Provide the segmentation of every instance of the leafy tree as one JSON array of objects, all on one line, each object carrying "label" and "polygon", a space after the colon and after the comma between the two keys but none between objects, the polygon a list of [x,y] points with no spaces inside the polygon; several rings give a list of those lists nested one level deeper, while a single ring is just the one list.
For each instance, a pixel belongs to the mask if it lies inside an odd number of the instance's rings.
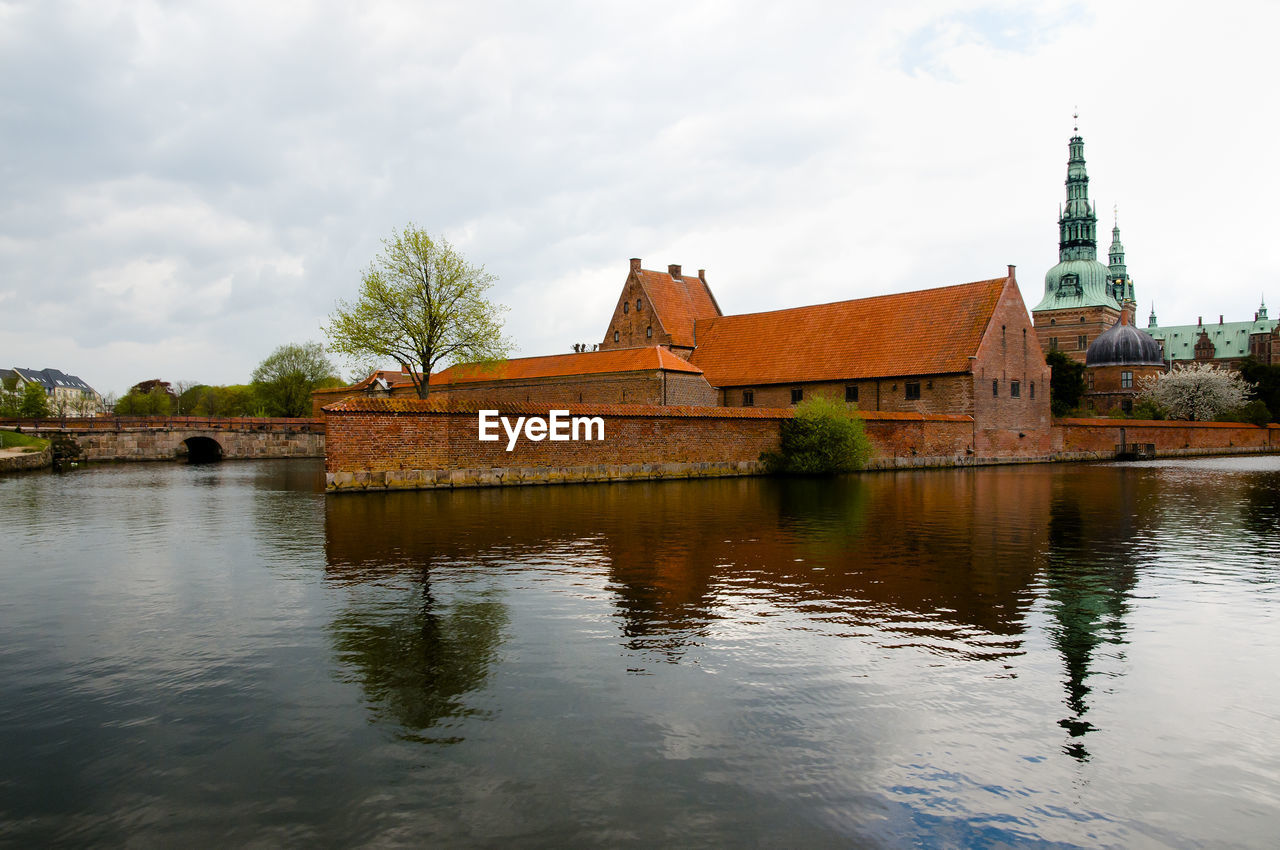
[{"label": "leafy tree", "polygon": [[171,414],[175,399],[159,382],[143,382],[150,386],[150,390],[143,389],[141,385],[136,385],[124,396],[117,401],[114,408],[116,415],[139,416],[167,416]]},{"label": "leafy tree", "polygon": [[41,385],[34,383],[27,383],[23,389],[18,412],[21,418],[44,418],[49,417],[51,413],[46,392]]},{"label": "leafy tree", "polygon": [[271,416],[301,417],[309,415],[311,410],[311,392],[319,386],[341,385],[342,381],[335,376],[336,370],[325,355],[323,346],[315,341],[302,344],[288,344],[280,346],[257,367],[252,376],[253,388]]},{"label": "leafy tree", "polygon": [[485,297],[495,278],[480,266],[472,265],[443,238],[434,238],[411,223],[383,243],[383,249],[363,275],[359,296],[355,302],[339,301],[325,329],[333,350],[355,359],[395,360],[414,367],[408,370],[420,399],[429,396],[429,375],[440,362],[491,362],[505,358],[513,345],[503,336],[501,314],[506,308],[491,302]]},{"label": "leafy tree", "polygon": [[1175,367],[1166,373],[1140,379],[1140,399],[1148,399],[1167,411],[1171,419],[1207,421],[1229,411],[1243,407],[1252,388],[1237,372],[1220,368],[1208,363],[1193,363]]},{"label": "leafy tree", "polygon": [[1270,411],[1262,401],[1255,399],[1240,407],[1215,416],[1216,421],[1240,422],[1263,426],[1271,421]]},{"label": "leafy tree", "polygon": [[814,396],[801,402],[796,408],[794,418],[782,422],[780,452],[765,452],[761,458],[769,471],[799,474],[828,474],[854,471],[864,466],[871,453],[871,446],[862,418],[856,415],[856,407],[822,396]]},{"label": "leafy tree", "polygon": [[1046,362],[1051,368],[1050,398],[1051,412],[1054,417],[1062,417],[1079,408],[1081,401],[1086,390],[1084,375],[1085,367],[1083,363],[1076,362],[1060,350],[1053,349],[1046,355]]},{"label": "leafy tree", "polygon": [[4,377],[0,384],[0,417],[13,418],[18,417],[23,393],[17,389],[17,374],[11,374]]},{"label": "leafy tree", "polygon": [[1266,365],[1251,356],[1242,361],[1239,367],[1239,371],[1244,380],[1254,385],[1254,397],[1268,407],[1270,422],[1280,422],[1280,365]]}]

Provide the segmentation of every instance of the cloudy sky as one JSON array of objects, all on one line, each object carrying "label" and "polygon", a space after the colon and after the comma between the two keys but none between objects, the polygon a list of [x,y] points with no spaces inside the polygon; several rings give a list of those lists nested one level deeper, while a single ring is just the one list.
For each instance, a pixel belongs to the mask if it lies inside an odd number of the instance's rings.
[{"label": "cloudy sky", "polygon": [[337,298],[351,297],[383,237],[410,221],[446,237],[499,278],[494,299],[511,306],[507,327],[525,356],[601,340],[631,256],[653,268],[704,268],[725,312],[746,312],[998,277],[1012,262],[1030,306],[1058,252],[1056,226],[1073,112],[1078,106],[1104,253],[1116,204],[1143,323],[1153,301],[1163,323],[1250,318],[1264,292],[1280,313],[1280,273],[1270,251],[1276,228],[1278,104],[1280,4],[1260,3],[1021,2],[554,2],[6,2],[0,4],[0,366],[55,367],[79,375],[105,394],[147,378],[239,384],[278,344],[316,340]]}]

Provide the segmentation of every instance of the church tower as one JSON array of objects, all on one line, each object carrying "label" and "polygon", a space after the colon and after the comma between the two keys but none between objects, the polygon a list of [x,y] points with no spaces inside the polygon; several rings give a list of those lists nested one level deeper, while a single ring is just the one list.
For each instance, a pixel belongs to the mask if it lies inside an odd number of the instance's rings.
[{"label": "church tower", "polygon": [[1084,154],[1084,144],[1077,127],[1069,141],[1066,186],[1066,202],[1059,211],[1059,262],[1046,273],[1044,297],[1032,310],[1037,335],[1044,350],[1061,350],[1075,361],[1084,362],[1089,343],[1118,322],[1123,304],[1132,300],[1132,287],[1127,275],[1117,226],[1113,233],[1111,268],[1097,260],[1096,214],[1088,193],[1089,181]]},{"label": "church tower", "polygon": [[1132,279],[1128,277],[1123,244],[1120,238],[1120,231],[1117,220],[1113,228],[1111,245],[1109,251],[1109,268],[1110,293],[1113,298],[1129,314],[1131,324],[1133,321],[1137,308]]}]

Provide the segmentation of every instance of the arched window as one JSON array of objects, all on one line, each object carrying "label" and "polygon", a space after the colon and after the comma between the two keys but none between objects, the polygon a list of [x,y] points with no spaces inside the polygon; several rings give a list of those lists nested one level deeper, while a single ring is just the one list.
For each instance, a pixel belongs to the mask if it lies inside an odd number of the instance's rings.
[{"label": "arched window", "polygon": [[624,314],[628,314],[629,312],[630,306],[629,302],[624,302],[623,306]]},{"label": "arched window", "polygon": [[646,330],[646,338],[652,338],[653,332],[652,326],[648,326]]},{"label": "arched window", "polygon": [[613,334],[613,340],[615,343],[619,342],[619,333],[616,329]]},{"label": "arched window", "polygon": [[643,309],[643,300],[638,298],[636,302],[636,308],[638,312]]}]

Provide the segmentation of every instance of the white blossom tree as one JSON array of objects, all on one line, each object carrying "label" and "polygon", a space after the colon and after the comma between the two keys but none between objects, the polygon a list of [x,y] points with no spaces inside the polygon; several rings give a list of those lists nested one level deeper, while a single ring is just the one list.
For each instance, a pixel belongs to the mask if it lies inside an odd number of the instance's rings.
[{"label": "white blossom tree", "polygon": [[1139,398],[1151,401],[1165,410],[1172,419],[1207,421],[1222,413],[1244,406],[1253,386],[1247,382],[1235,371],[1220,368],[1208,363],[1199,362],[1185,365],[1177,365],[1169,372],[1139,379]]}]

